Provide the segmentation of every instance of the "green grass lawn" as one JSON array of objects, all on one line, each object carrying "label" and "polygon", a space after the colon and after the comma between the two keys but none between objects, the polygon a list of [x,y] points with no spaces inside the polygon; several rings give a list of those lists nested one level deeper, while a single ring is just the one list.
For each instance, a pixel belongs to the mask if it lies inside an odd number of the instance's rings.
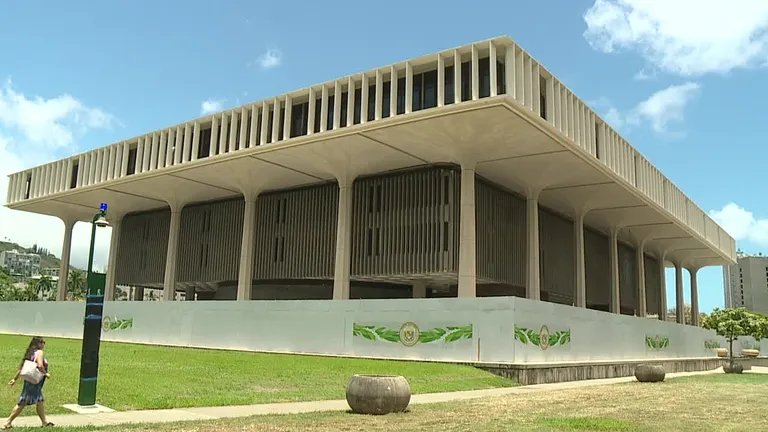
[{"label": "green grass lawn", "polygon": [[[98,403],[120,411],[127,410],[254,404],[280,402],[344,399],[346,384],[352,375],[358,373],[397,374],[407,377],[414,394],[513,386],[513,382],[472,367],[446,364],[235,352],[146,346],[114,343],[101,343]],[[49,361],[52,378],[46,382],[44,390],[49,413],[68,413],[61,405],[77,402],[81,341],[46,338],[46,355]],[[29,342],[29,337],[0,335],[0,400],[0,417],[8,416],[21,390],[20,384],[11,389],[5,384],[13,375]],[[34,410],[28,408],[24,415],[34,415]]]},{"label": "green grass lawn", "polygon": [[645,432],[768,431],[768,419],[765,415],[765,402],[768,398],[768,375],[747,374],[739,376],[719,374],[672,379],[656,384],[631,383],[559,390],[538,391],[501,397],[431,405],[414,405],[408,413],[383,416],[363,416],[340,412],[255,417],[228,420],[145,425],[133,425],[80,429],[56,428],[61,431],[74,432],[97,430],[107,432],[223,432],[227,431],[258,432],[264,431],[279,432],[299,431],[322,432],[352,431],[389,432],[413,431],[466,432],[555,432],[578,431]]}]

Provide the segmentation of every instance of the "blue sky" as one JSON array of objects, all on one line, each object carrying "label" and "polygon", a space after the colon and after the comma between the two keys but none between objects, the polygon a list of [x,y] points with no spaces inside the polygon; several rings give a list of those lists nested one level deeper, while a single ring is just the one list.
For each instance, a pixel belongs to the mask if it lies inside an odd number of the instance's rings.
[{"label": "blue sky", "polygon": [[[60,2],[8,2],[0,15],[0,113],[0,189],[7,190],[5,174],[83,150],[90,149],[199,116],[204,108],[228,108],[352,73],[495,36],[508,34],[604,117],[704,210],[712,213],[738,241],[739,248],[754,253],[765,251],[768,241],[768,204],[759,185],[768,154],[765,144],[763,101],[768,100],[764,66],[768,57],[768,2],[596,0],[546,0],[447,2],[442,3],[393,1],[368,4],[358,1],[308,2],[197,1],[137,1],[129,2],[78,1]],[[0,210],[0,237],[60,251],[62,224],[56,219]],[[703,312],[723,303],[721,269],[709,268],[700,272],[700,302]],[[81,265],[85,259],[85,227],[77,226],[72,262]],[[668,305],[675,304],[673,271],[668,271]],[[98,239],[102,258],[108,238]]]}]

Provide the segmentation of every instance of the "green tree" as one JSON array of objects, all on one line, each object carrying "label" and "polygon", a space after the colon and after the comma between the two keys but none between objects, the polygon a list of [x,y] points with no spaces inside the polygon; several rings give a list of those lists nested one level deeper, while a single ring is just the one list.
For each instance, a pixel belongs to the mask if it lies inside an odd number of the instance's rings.
[{"label": "green tree", "polygon": [[71,269],[69,273],[68,284],[68,299],[75,301],[81,301],[85,299],[86,295],[86,282],[85,273],[77,269]]},{"label": "green tree", "polygon": [[733,349],[733,341],[738,339],[741,336],[751,336],[758,340],[768,337],[768,317],[762,314],[750,311],[745,308],[729,309],[723,309],[715,308],[710,315],[703,320],[702,326],[703,328],[715,330],[718,335],[726,338],[729,343],[729,362],[732,369],[734,364]]},{"label": "green tree", "polygon": [[55,300],[55,294],[53,282],[50,276],[44,275],[34,283],[34,289],[37,294],[39,299],[41,298],[45,300]]}]

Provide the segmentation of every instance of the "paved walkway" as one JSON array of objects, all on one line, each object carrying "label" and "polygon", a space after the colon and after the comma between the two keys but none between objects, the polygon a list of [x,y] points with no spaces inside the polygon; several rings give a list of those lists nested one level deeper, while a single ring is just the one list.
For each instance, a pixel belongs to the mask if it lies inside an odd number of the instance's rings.
[{"label": "paved walkway", "polygon": [[[264,404],[245,406],[234,406],[131,411],[83,415],[79,414],[53,415],[49,416],[49,420],[59,426],[103,426],[133,423],[152,423],[211,420],[273,414],[292,414],[329,411],[345,411],[349,409],[346,400]],[[624,377],[607,379],[579,381],[482,390],[412,395],[411,404],[423,404],[475,399],[489,397],[531,393],[531,392],[596,386],[630,382],[634,381],[635,377]],[[41,425],[36,417],[21,417],[13,424],[18,427]],[[668,373],[668,378],[696,375],[722,373],[722,368],[713,371],[678,373]],[[751,373],[768,373],[768,368],[753,367]]]}]

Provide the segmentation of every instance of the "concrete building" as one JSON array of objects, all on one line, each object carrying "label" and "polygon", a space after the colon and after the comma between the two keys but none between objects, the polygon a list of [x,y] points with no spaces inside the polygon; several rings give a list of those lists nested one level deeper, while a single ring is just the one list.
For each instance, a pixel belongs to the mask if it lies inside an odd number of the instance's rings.
[{"label": "concrete building", "polygon": [[[514,296],[643,317],[650,311],[664,320],[667,302],[663,273],[665,265],[675,266],[677,304],[683,304],[683,268],[692,276],[692,302],[698,316],[696,273],[700,267],[735,263],[735,241],[654,166],[537,61],[507,37],[498,37],[348,76],[189,121],[11,175],[7,201],[9,208],[57,216],[66,223],[63,263],[67,264],[73,223],[90,220],[101,202],[109,203],[112,232],[107,291],[111,297],[115,284],[163,290],[163,298],[171,301],[180,290],[198,299],[319,299]],[[62,268],[60,289],[66,290],[66,271]]]},{"label": "concrete building", "polygon": [[40,273],[40,265],[41,259],[39,255],[30,253],[23,253],[14,249],[6,251],[0,252],[0,265],[8,270],[15,277],[27,278],[41,274]]},{"label": "concrete building", "polygon": [[737,253],[737,264],[723,266],[725,303],[725,308],[734,308],[743,307],[759,313],[768,314],[768,257],[760,255],[749,255]]}]

